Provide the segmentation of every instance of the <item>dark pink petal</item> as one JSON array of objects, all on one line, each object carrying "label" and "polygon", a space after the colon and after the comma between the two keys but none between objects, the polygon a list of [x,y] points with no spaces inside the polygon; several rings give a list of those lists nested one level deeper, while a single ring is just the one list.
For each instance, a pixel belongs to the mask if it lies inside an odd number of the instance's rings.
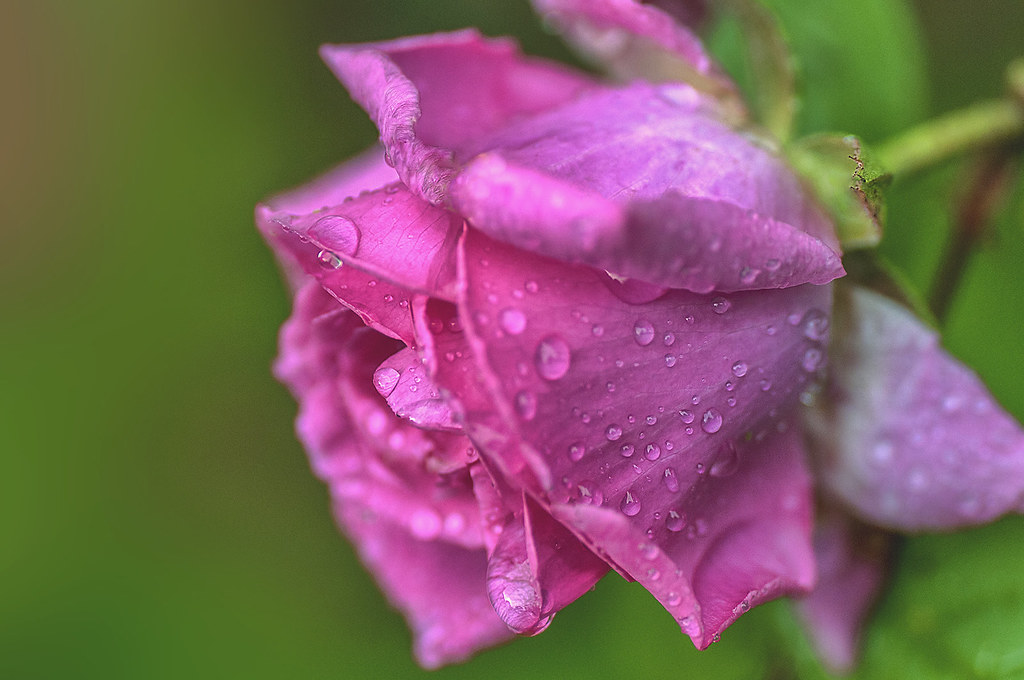
[{"label": "dark pink petal", "polygon": [[373,382],[377,390],[398,417],[406,419],[419,428],[428,430],[461,431],[461,427],[454,420],[452,411],[429,375],[416,351],[410,348],[404,348],[384,361],[373,374]]},{"label": "dark pink petal", "polygon": [[[735,87],[707,54],[700,41],[678,18],[692,19],[693,11],[672,13],[648,3],[631,0],[532,0],[535,8],[564,33],[567,39],[585,54],[596,60],[613,74],[624,80],[642,78],[653,81],[681,81],[692,82],[720,96],[735,96]],[[694,10],[693,3],[684,3],[680,9]]]},{"label": "dark pink petal", "polygon": [[483,545],[479,514],[468,469],[445,475],[431,474],[424,449],[430,445],[427,434],[394,417],[372,386],[372,369],[382,358],[395,351],[395,341],[360,326],[352,313],[342,309],[312,281],[297,296],[295,309],[282,334],[282,355],[276,365],[278,374],[293,389],[301,407],[296,427],[319,475],[329,484],[338,521],[356,545],[362,558],[394,605],[408,617],[415,633],[417,657],[428,668],[463,659],[475,651],[508,638],[511,634],[492,610],[485,591],[486,554]]},{"label": "dark pink petal", "polygon": [[686,85],[633,85],[624,89],[593,91],[562,107],[517,124],[480,143],[480,153],[459,175],[452,187],[452,204],[479,230],[516,246],[563,260],[585,263],[662,286],[691,288],[697,291],[757,289],[826,282],[843,274],[833,227],[795,176],[777,156],[723,124],[714,105]]},{"label": "dark pink petal", "polygon": [[557,64],[522,57],[510,40],[484,40],[473,30],[409,38],[388,42],[347,46],[327,45],[320,50],[323,58],[361,106],[371,115],[378,127],[386,155],[405,184],[419,196],[434,204],[443,202],[452,173],[455,154],[478,137],[503,127],[509,120],[563,103],[590,85],[590,81]]},{"label": "dark pink petal", "polygon": [[886,572],[891,535],[835,513],[830,513],[819,520],[814,532],[814,549],[818,572],[817,584],[812,592],[798,601],[797,609],[804,621],[807,632],[826,665],[835,672],[846,672],[852,669],[857,657],[861,629],[881,590]]},{"label": "dark pink petal", "polygon": [[811,429],[817,436],[818,462],[824,487],[868,521],[902,531],[948,529],[987,522],[1007,512],[1024,510],[1024,434],[1017,422],[998,405],[975,374],[940,348],[938,335],[900,305],[866,289],[850,286],[836,299],[842,331],[837,334],[830,365],[828,398],[810,415]]},{"label": "dark pink petal", "polygon": [[[654,590],[670,610],[691,617],[688,631],[702,647],[730,619],[734,608],[755,591],[755,600],[810,584],[799,547],[790,547],[794,562],[779,561],[776,548],[787,540],[809,539],[807,479],[792,437],[775,434],[794,424],[788,417],[796,399],[822,364],[831,291],[814,286],[709,297],[674,290],[647,304],[635,305],[619,300],[594,270],[562,264],[515,250],[469,230],[459,259],[466,283],[460,310],[466,352],[478,365],[475,392],[490,391],[490,410],[473,406],[463,411],[467,429],[483,455],[524,488],[544,498],[558,520],[568,524],[608,561]],[[667,553],[659,575],[688,565],[693,590],[710,594],[702,615],[672,577],[658,583],[637,568],[637,545],[651,541],[653,548]],[[742,568],[732,564],[732,534],[752,540],[751,532],[769,532],[756,540],[767,552],[744,548],[753,560]],[[717,564],[738,575],[732,591],[699,569],[698,562]],[[438,383],[446,387],[471,379],[439,362]],[[716,504],[733,497],[737,513],[752,513],[742,521]],[[695,541],[675,540],[686,525],[693,528]],[[771,518],[772,530],[753,521],[758,517]],[[700,560],[688,558],[692,545],[699,546]],[[702,537],[697,519],[704,521],[708,538]]]}]

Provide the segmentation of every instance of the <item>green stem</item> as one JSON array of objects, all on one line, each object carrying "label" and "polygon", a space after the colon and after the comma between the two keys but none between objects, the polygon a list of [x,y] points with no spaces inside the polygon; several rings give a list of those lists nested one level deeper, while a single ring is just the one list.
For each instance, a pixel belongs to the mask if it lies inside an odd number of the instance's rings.
[{"label": "green stem", "polygon": [[900,179],[964,153],[986,149],[1024,138],[1024,108],[1018,103],[1008,99],[979,103],[921,124],[875,147],[876,155],[883,169]]}]

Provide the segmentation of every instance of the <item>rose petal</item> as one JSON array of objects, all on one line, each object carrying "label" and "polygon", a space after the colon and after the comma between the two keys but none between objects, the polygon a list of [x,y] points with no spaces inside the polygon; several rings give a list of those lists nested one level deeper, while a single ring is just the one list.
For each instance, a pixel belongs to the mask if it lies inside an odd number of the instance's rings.
[{"label": "rose petal", "polygon": [[455,242],[461,232],[462,218],[450,212],[433,207],[415,196],[398,182],[371,192],[364,192],[356,198],[350,197],[340,204],[323,207],[311,213],[298,215],[281,212],[263,218],[276,223],[302,241],[317,246],[318,263],[331,256],[348,265],[407,289],[453,299],[454,257]]},{"label": "rose petal", "polygon": [[459,175],[452,187],[452,204],[477,228],[494,237],[529,250],[571,262],[581,262],[664,286],[689,287],[705,292],[712,287],[741,290],[826,282],[843,274],[836,237],[829,222],[782,160],[722,123],[714,106],[693,90],[681,85],[655,87],[636,84],[619,90],[595,90],[562,107],[521,122],[480,143],[480,153]]},{"label": "rose petal", "polygon": [[416,351],[409,348],[404,348],[384,361],[373,374],[373,381],[377,390],[398,417],[408,420],[417,427],[430,430],[461,431],[461,427],[454,420],[452,411],[445,400],[441,397],[440,390],[433,382]]},{"label": "rose petal", "polygon": [[464,660],[479,650],[512,638],[512,633],[494,613],[485,591],[485,557],[482,550],[470,550],[438,541],[420,541],[387,524],[367,517],[357,508],[342,504],[336,510],[338,521],[357,544],[360,556],[394,606],[403,612],[413,629],[416,658],[428,670]]},{"label": "rose petal", "polygon": [[510,40],[483,40],[473,29],[459,32],[409,38],[388,42],[346,46],[323,46],[320,54],[356,100],[375,119],[386,154],[404,183],[417,195],[434,204],[443,202],[452,173],[454,154],[477,137],[498,129],[514,117],[537,112],[564,102],[589,85],[589,80],[553,63],[523,58]]},{"label": "rose petal", "polygon": [[[286,219],[269,207],[261,205],[257,209],[257,225],[287,271],[294,287],[302,286],[302,280],[308,276],[315,278],[323,288],[348,308],[356,312],[367,325],[391,337],[400,339],[407,344],[414,344],[414,334],[409,301],[413,291],[380,278],[355,266],[347,266],[336,252],[322,247],[304,235],[300,236],[289,224],[290,219]],[[421,267],[424,272],[443,271],[443,247],[435,259],[435,267]]]},{"label": "rose petal", "polygon": [[856,660],[861,629],[881,590],[886,571],[891,535],[835,513],[829,513],[817,523],[814,533],[814,549],[818,572],[817,584],[813,592],[797,601],[797,610],[805,623],[805,627],[820,656],[831,670],[840,674],[851,670]]},{"label": "rose petal", "polygon": [[608,570],[608,565],[596,556],[565,528],[527,496],[513,491],[502,481],[485,472],[485,465],[477,465],[473,469],[474,492],[480,502],[489,557],[488,572],[488,593],[495,610],[512,630],[522,635],[536,635],[547,627],[556,613],[593,587]]},{"label": "rose petal", "polygon": [[723,630],[751,607],[783,595],[808,592],[814,581],[814,561],[810,543],[811,523],[810,479],[804,465],[799,432],[794,428],[783,433],[772,432],[754,446],[743,446],[742,463],[725,477],[706,475],[667,492],[657,484],[679,478],[683,461],[670,461],[671,477],[663,472],[637,475],[634,485],[624,493],[606,494],[602,508],[584,501],[554,504],[551,514],[579,534],[589,545],[650,591],[678,622],[700,650],[717,640]]},{"label": "rose petal", "polygon": [[808,417],[816,438],[822,481],[827,489],[867,521],[903,531],[947,529],[987,522],[1005,513],[1024,509],[1024,434],[1016,421],[997,404],[975,374],[940,348],[938,335],[898,304],[864,288],[846,286],[837,301],[839,330],[830,365],[828,399]]},{"label": "rose petal", "polygon": [[[394,351],[394,341],[356,325],[353,313],[338,309],[331,298],[312,281],[297,295],[295,311],[282,334],[282,355],[275,367],[296,394],[301,409],[296,428],[318,473],[329,483],[338,521],[355,543],[363,560],[392,602],[408,617],[416,635],[416,652],[421,664],[430,667],[461,660],[474,652],[511,636],[491,607],[485,593],[486,554],[483,548],[478,509],[467,470],[446,477],[430,473],[416,457],[394,454],[394,436],[397,430],[420,432],[394,417],[373,390],[370,373],[376,362],[368,361]],[[377,399],[376,417],[369,408],[370,399]]]},{"label": "rose petal", "polygon": [[708,55],[697,37],[665,9],[631,0],[533,0],[534,7],[560,30],[571,43],[623,81],[643,78],[653,81],[690,82],[720,97],[733,99],[738,107],[739,98],[734,86]]},{"label": "rose petal", "polygon": [[[604,505],[596,521],[573,511],[572,527],[620,569],[655,589],[673,612],[681,609],[687,596],[679,589],[664,592],[630,560],[652,526],[665,541],[677,536],[666,523],[691,503],[702,512],[728,518],[717,506],[700,505],[731,496],[729,479],[742,470],[776,480],[772,493],[795,499],[790,521],[779,517],[777,532],[796,538],[807,506],[806,477],[788,439],[773,433],[792,424],[784,417],[821,364],[830,295],[827,287],[805,286],[783,290],[740,293],[725,298],[672,291],[642,306],[619,301],[594,270],[566,265],[515,250],[470,230],[465,235],[458,266],[466,278],[460,310],[466,346],[478,365],[479,386],[492,394],[490,410],[466,408],[464,422],[482,454],[523,487],[547,498],[557,519],[569,522],[560,506]],[[751,585],[766,573],[789,574],[779,584],[805,583],[804,574],[779,571],[756,560],[776,559],[773,541],[761,539],[771,556],[757,555],[749,571],[740,573],[745,592],[729,606],[738,606],[754,588],[775,592],[767,581]],[[691,618],[688,631],[702,646],[731,618],[712,607],[703,618]],[[665,557],[672,565],[690,564],[694,579],[700,574],[680,553]],[[776,472],[757,470],[776,458],[783,461]],[[703,592],[714,593],[720,588],[713,579],[699,585]],[[732,544],[723,535],[722,559],[728,562]],[[759,505],[769,501],[737,481]],[[456,379],[443,369],[436,378],[441,385]],[[489,439],[476,440],[477,428],[489,434]],[[687,615],[698,617],[691,597]],[[605,516],[621,517],[619,529]],[[800,559],[786,567],[804,567]]]}]

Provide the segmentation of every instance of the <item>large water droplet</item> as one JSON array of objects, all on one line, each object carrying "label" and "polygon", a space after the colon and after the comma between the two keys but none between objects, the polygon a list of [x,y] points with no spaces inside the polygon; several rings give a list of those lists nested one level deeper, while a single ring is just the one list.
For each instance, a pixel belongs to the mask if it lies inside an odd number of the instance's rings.
[{"label": "large water droplet", "polygon": [[360,231],[352,220],[339,215],[328,215],[319,219],[310,229],[310,235],[318,241],[324,248],[347,255],[354,255],[358,249],[360,238]]},{"label": "large water droplet", "polygon": [[713,311],[718,315],[725,314],[731,307],[731,303],[723,297],[715,297],[711,303]]},{"label": "large water droplet", "polygon": [[748,365],[743,361],[738,361],[733,364],[731,369],[734,376],[738,377],[742,377],[746,375],[748,371]]},{"label": "large water droplet", "polygon": [[634,453],[635,449],[633,445],[629,443],[624,443],[620,448],[620,452],[623,457],[631,457]]},{"label": "large water droplet", "polygon": [[376,370],[373,376],[373,382],[376,389],[381,396],[386,398],[392,394],[400,378],[400,373],[395,368],[389,367],[381,367]]},{"label": "large water droplet", "polygon": [[608,441],[615,441],[619,439],[622,435],[622,428],[615,424],[611,424],[606,428],[605,435]]},{"label": "large water droplet", "polygon": [[674,469],[670,467],[665,469],[663,476],[664,482],[668,490],[673,493],[678,492],[680,487],[678,478]]},{"label": "large water droplet", "polygon": [[672,532],[679,532],[685,527],[685,519],[675,510],[669,510],[666,522],[666,528]]},{"label": "large water droplet", "polygon": [[633,517],[640,513],[641,504],[638,498],[634,497],[631,491],[627,491],[620,504],[620,509],[625,516]]},{"label": "large water droplet", "polygon": [[324,249],[319,251],[317,258],[320,267],[324,269],[333,270],[340,268],[342,265],[342,260],[334,253],[326,249]]},{"label": "large water droplet", "polygon": [[499,323],[504,331],[511,335],[520,335],[525,329],[527,321],[525,316],[521,310],[514,308],[506,308],[499,313]]},{"label": "large water droplet", "polygon": [[523,390],[517,393],[515,397],[515,407],[519,415],[525,420],[530,420],[536,416],[537,404],[536,398],[531,392]]},{"label": "large water droplet", "polygon": [[656,443],[651,443],[646,446],[645,451],[645,457],[649,460],[654,461],[658,459],[661,455],[661,447]]},{"label": "large water droplet", "polygon": [[561,378],[568,372],[570,365],[570,349],[566,341],[556,335],[551,335],[542,339],[537,347],[534,359],[536,370],[541,377],[547,380],[557,380]]},{"label": "large water droplet", "polygon": [[704,432],[711,434],[717,433],[721,428],[723,424],[723,418],[720,412],[714,408],[710,408],[703,414],[702,418],[701,427]]},{"label": "large water droplet", "polygon": [[638,345],[643,346],[650,345],[654,338],[655,334],[653,325],[648,321],[641,319],[635,322],[633,331],[634,333],[634,338]]}]

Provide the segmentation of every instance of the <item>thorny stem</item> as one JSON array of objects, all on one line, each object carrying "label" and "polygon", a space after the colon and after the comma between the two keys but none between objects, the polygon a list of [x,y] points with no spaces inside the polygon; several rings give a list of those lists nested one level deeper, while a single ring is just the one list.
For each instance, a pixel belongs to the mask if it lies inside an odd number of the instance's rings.
[{"label": "thorny stem", "polygon": [[1010,98],[1003,100],[982,102],[919,125],[877,146],[875,150],[882,167],[898,180],[951,158],[967,153],[1000,146],[1024,138],[1024,107]]},{"label": "thorny stem", "polygon": [[985,236],[993,215],[1009,192],[1016,167],[1016,155],[1019,150],[1009,146],[982,155],[970,166],[959,208],[954,217],[953,231],[948,241],[933,280],[929,298],[929,306],[940,324],[944,322],[969,260],[978,244]]}]

